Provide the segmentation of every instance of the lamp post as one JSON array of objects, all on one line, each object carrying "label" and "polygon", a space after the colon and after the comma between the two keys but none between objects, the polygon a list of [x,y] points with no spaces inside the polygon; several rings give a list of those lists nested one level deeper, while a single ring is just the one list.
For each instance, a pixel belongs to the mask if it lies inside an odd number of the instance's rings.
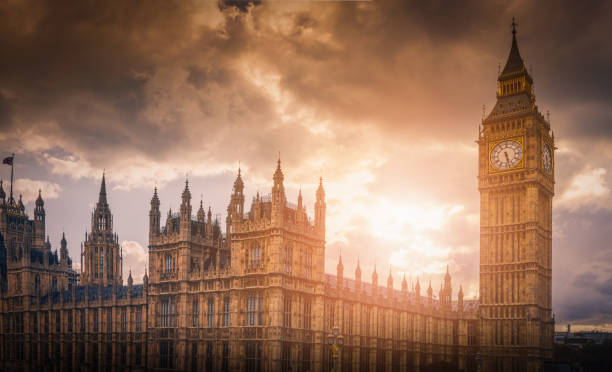
[{"label": "lamp post", "polygon": [[328,343],[331,347],[331,351],[333,370],[337,372],[337,365],[336,365],[338,358],[340,349],[343,344],[343,335],[340,334],[340,329],[337,325],[332,328],[331,334],[330,332],[327,337],[328,339]]}]

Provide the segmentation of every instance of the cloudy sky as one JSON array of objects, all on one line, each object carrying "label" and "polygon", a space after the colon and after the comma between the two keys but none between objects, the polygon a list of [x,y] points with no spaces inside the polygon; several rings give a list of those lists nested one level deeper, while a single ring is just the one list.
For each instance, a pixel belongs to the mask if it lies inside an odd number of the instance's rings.
[{"label": "cloudy sky", "polygon": [[[553,303],[557,321],[600,326],[612,323],[612,104],[612,48],[610,44],[612,4],[604,1],[574,2],[488,1],[484,2],[408,1],[269,1],[250,3],[238,1],[116,1],[46,2],[10,0],[0,3],[0,157],[15,152],[16,192],[22,194],[30,214],[39,187],[46,201],[48,231],[55,249],[64,230],[76,263],[105,168],[116,231],[124,247],[126,273],[131,268],[140,282],[146,261],[148,209],[154,185],[159,187],[163,210],[177,209],[185,177],[189,178],[195,205],[202,199],[223,221],[238,163],[242,167],[248,201],[257,191],[267,194],[280,150],[289,200],[295,199],[300,187],[311,214],[318,177],[323,176],[328,198],[326,271],[333,272],[341,249],[346,272],[352,273],[359,257],[365,278],[369,278],[375,264],[384,279],[391,267],[396,278],[406,273],[410,280],[432,281],[435,289],[449,263],[455,290],[460,282],[468,296],[477,296],[479,211],[476,139],[483,109],[494,105],[498,65],[504,63],[510,48],[512,15],[517,17],[519,48],[535,79],[538,108],[549,112],[557,143],[553,260]],[[7,183],[11,168],[3,166],[0,175]]]}]

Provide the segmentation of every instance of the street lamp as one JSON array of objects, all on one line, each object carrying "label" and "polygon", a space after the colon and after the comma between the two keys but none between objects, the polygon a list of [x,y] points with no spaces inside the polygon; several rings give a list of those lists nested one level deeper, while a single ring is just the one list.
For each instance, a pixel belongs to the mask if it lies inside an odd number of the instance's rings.
[{"label": "street lamp", "polygon": [[332,363],[335,371],[337,371],[337,362],[340,349],[343,344],[344,337],[340,333],[340,329],[338,326],[334,326],[331,333],[327,335],[328,341],[329,346],[330,345],[331,349]]}]

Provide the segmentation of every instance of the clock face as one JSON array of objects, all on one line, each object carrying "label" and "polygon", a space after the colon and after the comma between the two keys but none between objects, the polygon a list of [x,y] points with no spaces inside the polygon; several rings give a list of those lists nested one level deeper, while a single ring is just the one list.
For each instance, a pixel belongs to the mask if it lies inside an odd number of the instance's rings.
[{"label": "clock face", "polygon": [[505,170],[510,169],[516,166],[521,160],[523,155],[523,151],[520,143],[512,140],[508,140],[500,143],[495,146],[491,152],[490,159],[493,166],[497,169],[501,170]]},{"label": "clock face", "polygon": [[550,148],[547,144],[544,144],[543,147],[542,154],[542,158],[543,166],[546,172],[550,174],[552,171],[552,157],[551,153]]}]

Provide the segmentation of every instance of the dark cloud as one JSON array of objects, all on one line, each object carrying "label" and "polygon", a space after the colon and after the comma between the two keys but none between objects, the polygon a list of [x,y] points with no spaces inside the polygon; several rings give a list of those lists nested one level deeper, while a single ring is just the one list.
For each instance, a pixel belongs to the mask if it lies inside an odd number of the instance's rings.
[{"label": "dark cloud", "polygon": [[261,0],[218,0],[219,9],[223,11],[228,8],[234,7],[242,12],[248,12],[250,6],[255,6],[261,4]]}]

